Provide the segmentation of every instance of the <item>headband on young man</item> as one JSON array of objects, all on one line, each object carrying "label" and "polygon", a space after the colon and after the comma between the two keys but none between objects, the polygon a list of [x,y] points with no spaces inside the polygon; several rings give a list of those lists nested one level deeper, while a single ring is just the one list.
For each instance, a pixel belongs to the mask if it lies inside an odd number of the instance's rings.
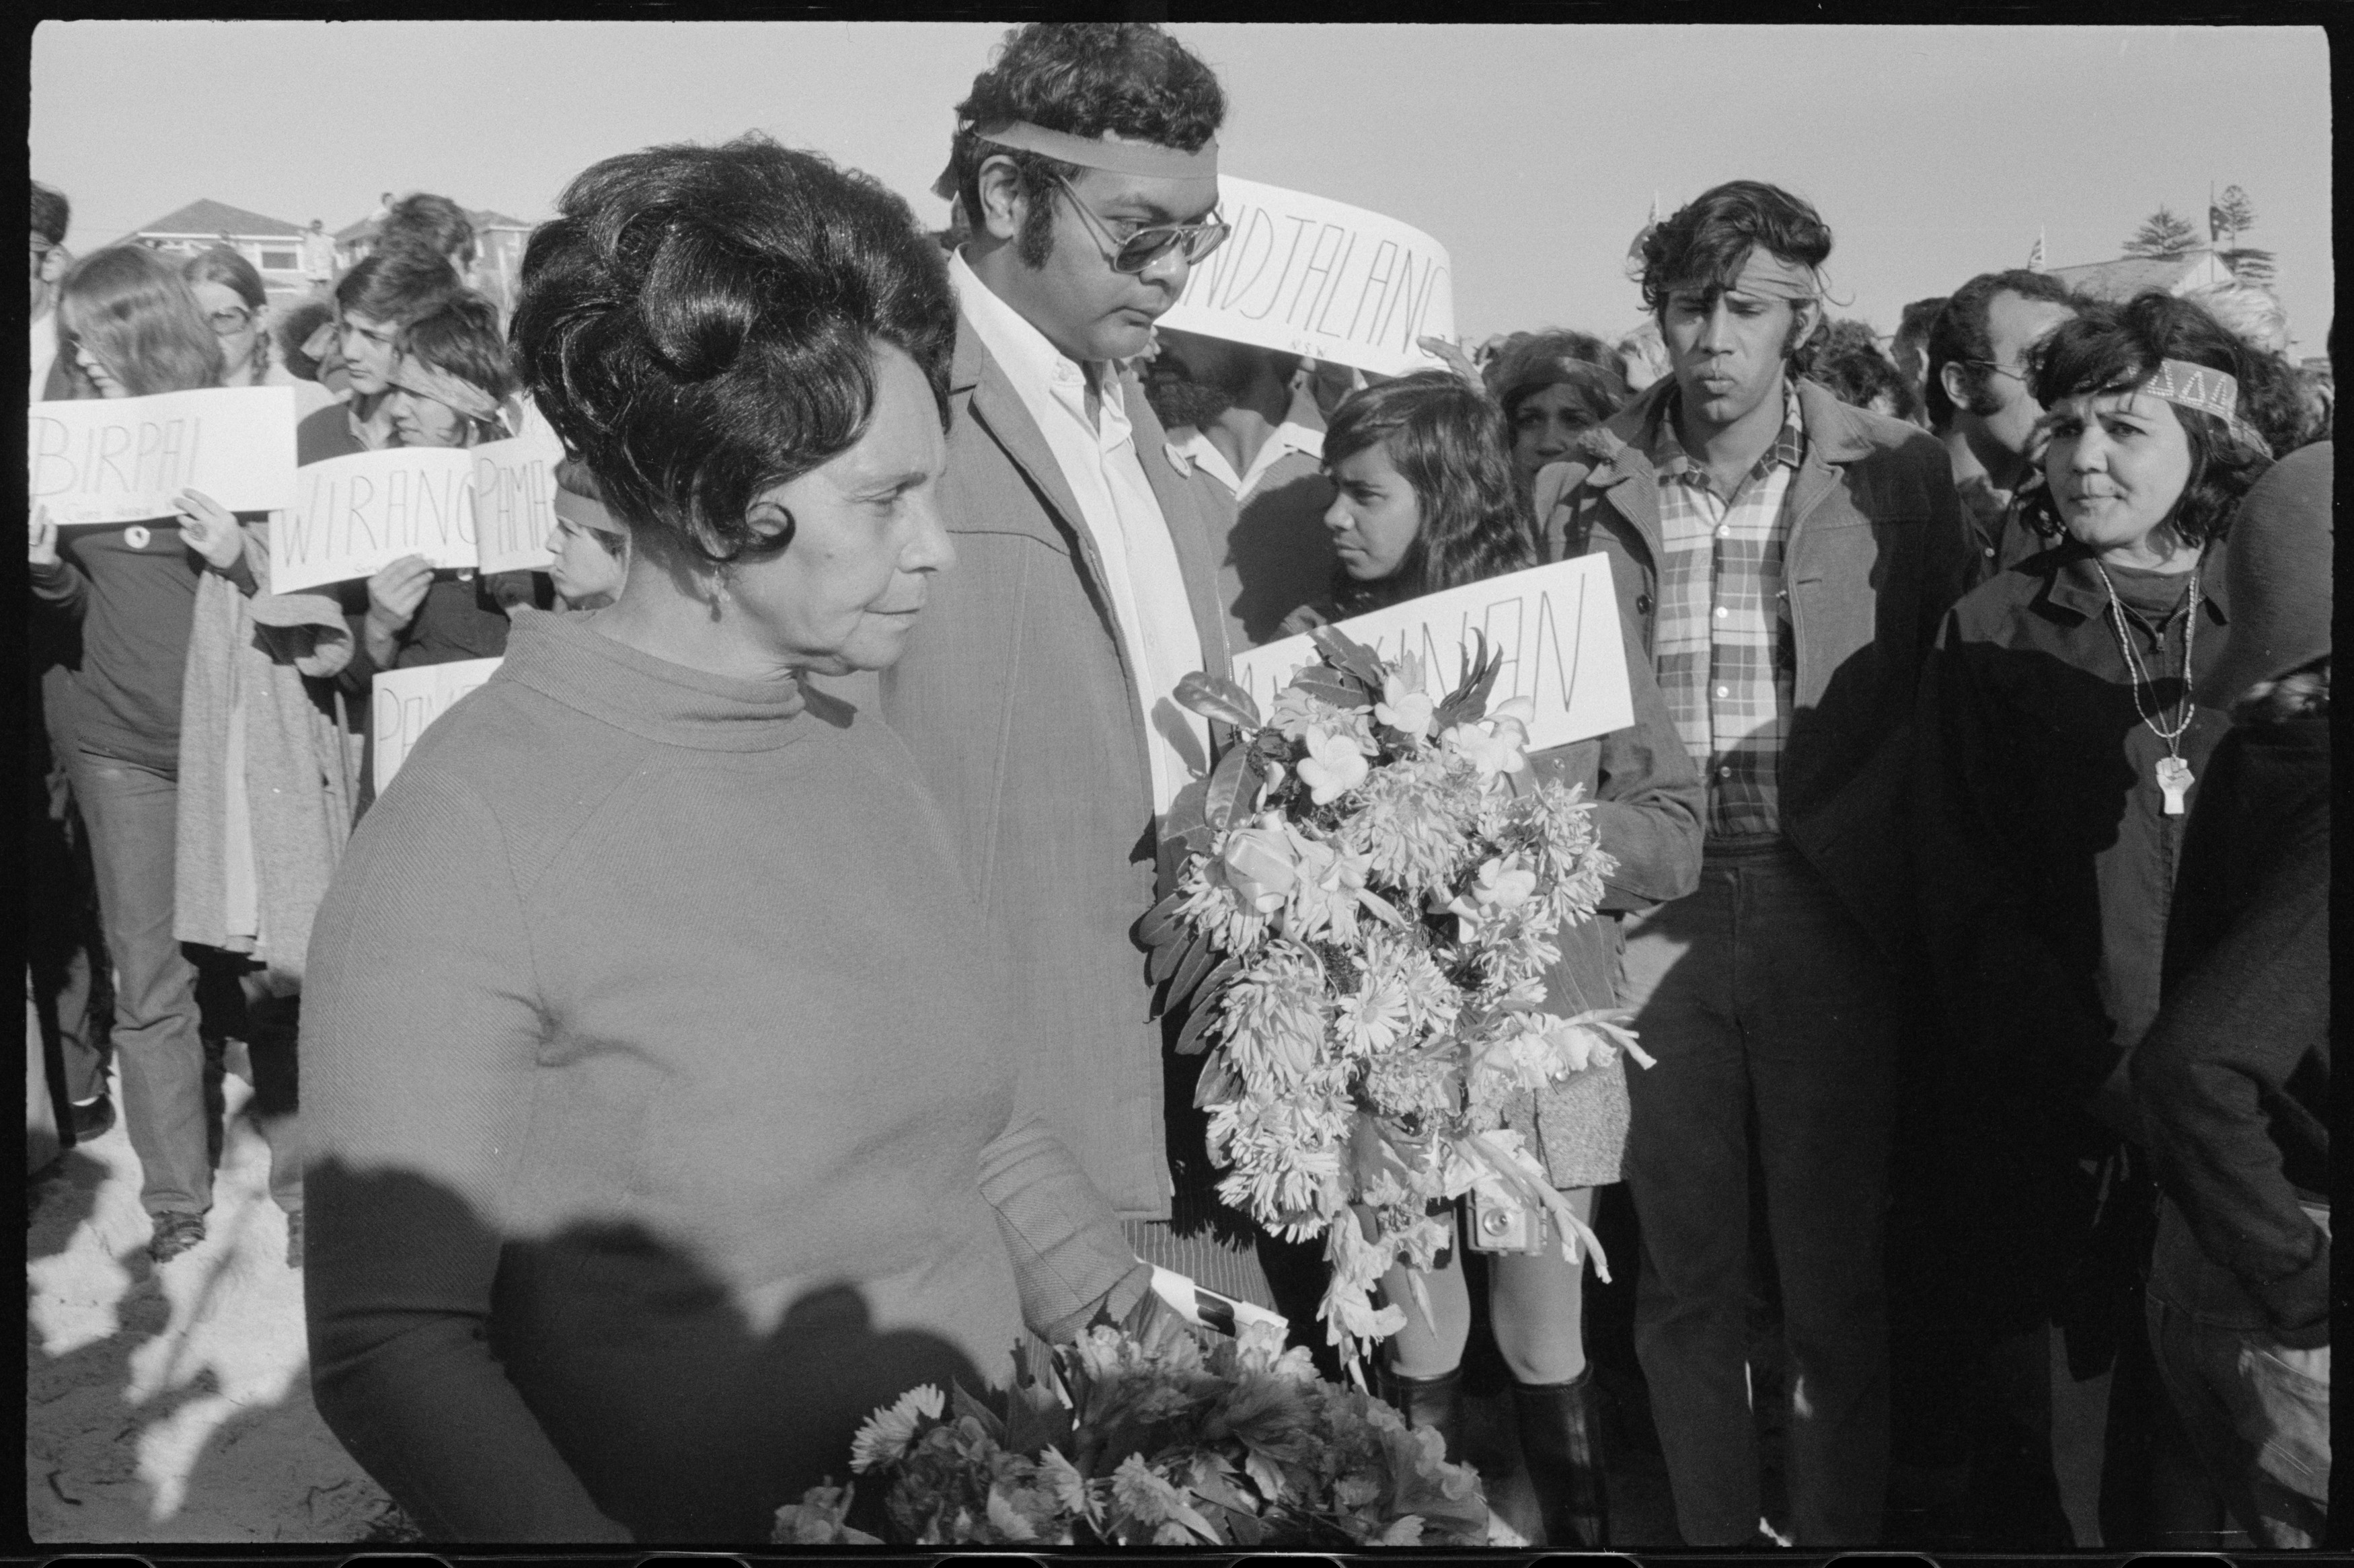
[{"label": "headband on young man", "polygon": [[440,403],[464,417],[485,420],[496,418],[499,405],[484,390],[439,367],[431,366],[411,354],[398,355],[388,379],[392,386]]},{"label": "headband on young man", "polygon": [[[1017,120],[968,127],[978,139],[1005,149],[1032,152],[1079,166],[1139,176],[1182,179],[1216,178],[1218,143],[1214,136],[1192,153],[1162,144],[1103,137],[1084,137],[1046,128],[1031,122]],[[954,164],[935,182],[934,194],[951,198],[955,193]]]}]

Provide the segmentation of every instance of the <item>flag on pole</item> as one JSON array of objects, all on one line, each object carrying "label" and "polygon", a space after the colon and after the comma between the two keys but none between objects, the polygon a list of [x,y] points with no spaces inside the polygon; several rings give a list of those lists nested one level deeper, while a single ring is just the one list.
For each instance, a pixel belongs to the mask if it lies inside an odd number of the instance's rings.
[{"label": "flag on pole", "polygon": [[2223,231],[2228,226],[2225,217],[2217,202],[2214,190],[2211,181],[2211,199],[2208,216],[2211,246],[2220,242]]},{"label": "flag on pole", "polygon": [[2037,272],[2044,271],[2046,264],[2046,244],[2043,231],[2040,227],[2038,238],[2033,247],[2027,263],[2027,270]]}]

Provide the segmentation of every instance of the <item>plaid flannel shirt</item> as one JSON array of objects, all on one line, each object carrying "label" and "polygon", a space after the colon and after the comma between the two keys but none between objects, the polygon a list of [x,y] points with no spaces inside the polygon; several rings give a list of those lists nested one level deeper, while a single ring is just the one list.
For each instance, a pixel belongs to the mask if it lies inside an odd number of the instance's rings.
[{"label": "plaid flannel shirt", "polygon": [[1704,469],[1683,450],[1663,410],[1649,453],[1657,472],[1662,542],[1654,641],[1657,674],[1679,737],[1702,770],[1707,787],[1706,832],[1712,838],[1779,832],[1777,769],[1794,704],[1795,652],[1783,591],[1783,558],[1788,526],[1787,499],[1807,448],[1796,387],[1786,389],[1786,418],[1776,439],[1728,498],[1717,494]]}]

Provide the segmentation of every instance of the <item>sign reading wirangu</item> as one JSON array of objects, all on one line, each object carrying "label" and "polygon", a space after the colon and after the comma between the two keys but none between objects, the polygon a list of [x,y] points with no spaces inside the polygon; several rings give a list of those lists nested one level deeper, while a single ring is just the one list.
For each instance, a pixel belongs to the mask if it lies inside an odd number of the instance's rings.
[{"label": "sign reading wirangu", "polygon": [[526,419],[525,434],[470,449],[396,448],[327,460],[297,470],[292,511],[271,519],[271,590],[280,593],[366,577],[407,556],[418,555],[438,568],[475,568],[484,572],[544,568],[553,561],[547,544],[555,524],[553,469],[563,450],[547,426]]},{"label": "sign reading wirangu", "polygon": [[1256,182],[1221,175],[1219,212],[1233,230],[1223,246],[1192,269],[1179,302],[1159,321],[1166,327],[1303,355],[1387,376],[1442,367],[1441,362],[1416,346],[1418,337],[1456,335],[1450,263],[1446,249],[1428,235],[1366,209]]}]

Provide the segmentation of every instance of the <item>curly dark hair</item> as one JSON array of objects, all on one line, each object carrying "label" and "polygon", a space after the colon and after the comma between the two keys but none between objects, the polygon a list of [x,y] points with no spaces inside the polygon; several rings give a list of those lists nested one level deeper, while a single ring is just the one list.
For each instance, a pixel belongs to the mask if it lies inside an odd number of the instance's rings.
[{"label": "curly dark hair", "polygon": [[[2069,397],[2126,392],[2141,384],[2168,358],[2222,370],[2248,386],[2255,353],[2197,303],[2152,289],[2124,302],[2082,302],[2079,315],[2060,324],[2030,354],[2031,391],[2040,404],[2050,409]],[[2194,546],[2223,537],[2238,503],[2272,459],[2210,413],[2168,404],[2188,436],[2191,467],[2169,521],[2176,533]],[[2031,490],[2021,513],[2039,532],[2056,538],[2065,532],[2048,484]]]},{"label": "curly dark hair", "polygon": [[399,327],[429,313],[463,288],[442,256],[412,239],[376,248],[345,274],[334,285],[334,299],[338,314],[356,313]]},{"label": "curly dark hair", "polygon": [[[1656,226],[1641,241],[1639,282],[1646,307],[1656,319],[1662,316],[1671,290],[1697,280],[1706,281],[1708,301],[1734,284],[1751,249],[1759,247],[1800,267],[1819,267],[1832,251],[1833,235],[1813,207],[1803,199],[1764,181],[1736,180],[1712,187]],[[1785,346],[1794,373],[1803,373],[1821,335],[1819,330]]]},{"label": "curly dark hair", "polygon": [[1029,151],[999,148],[978,139],[976,127],[1019,119],[1075,136],[1097,137],[1109,133],[1194,153],[1219,130],[1225,113],[1225,97],[1212,69],[1157,26],[1144,23],[1032,23],[1009,32],[990,69],[975,77],[969,96],[958,105],[949,170],[963,212],[977,227],[980,214],[979,171],[992,154],[1011,157],[1018,172],[1026,214],[1015,253],[1028,267],[1043,266],[1051,249],[1055,177],[1075,178],[1082,172],[1071,164]]},{"label": "curly dark hair", "polygon": [[2052,275],[2021,269],[1977,275],[1956,289],[1930,323],[1925,344],[1926,359],[1923,394],[1932,429],[1943,430],[1949,426],[1957,408],[1943,385],[1943,372],[1947,364],[1960,364],[1966,388],[1967,411],[1988,415],[2001,405],[1992,400],[1988,385],[1995,373],[1984,365],[1993,355],[1988,316],[1993,300],[2002,292],[2076,309],[2083,304],[2063,282]]},{"label": "curly dark hair", "polygon": [[1413,491],[1421,510],[1421,528],[1397,568],[1385,579],[1362,583],[1336,568],[1331,593],[1341,616],[1352,615],[1538,564],[1533,533],[1517,491],[1507,454],[1509,442],[1500,406],[1448,372],[1425,370],[1352,393],[1332,414],[1322,445],[1325,471],[1357,453],[1379,445]]},{"label": "curly dark hair", "polygon": [[52,245],[61,244],[70,226],[70,203],[65,194],[37,180],[30,180],[30,231],[40,235]]},{"label": "curly dark hair", "polygon": [[[506,344],[500,329],[497,308],[491,301],[472,290],[463,290],[448,297],[435,310],[408,324],[398,336],[398,350],[482,390],[494,402],[504,402],[517,387]],[[482,439],[496,439],[499,432],[485,424],[477,428]]]},{"label": "curly dark hair", "polygon": [[1864,323],[1845,321],[1830,323],[1824,342],[1814,352],[1808,375],[1848,406],[1868,409],[1874,397],[1883,393],[1890,397],[1894,418],[1910,420],[1919,404],[1913,388],[1893,362],[1879,347],[1876,334]]},{"label": "curly dark hair", "polygon": [[765,540],[746,519],[755,496],[825,464],[860,440],[875,405],[877,344],[904,351],[929,381],[943,423],[956,319],[942,252],[919,228],[906,203],[873,177],[752,133],[721,146],[663,145],[603,160],[574,178],[558,201],[558,217],[534,232],[524,256],[512,331],[516,369],[566,447],[591,469],[610,509],[635,530],[663,528],[714,565],[786,548],[792,530]]},{"label": "curly dark hair", "polygon": [[476,234],[471,218],[452,199],[434,193],[412,193],[391,206],[376,238],[378,246],[413,241],[446,259],[454,259],[461,268],[471,267],[477,255]]},{"label": "curly dark hair", "polygon": [[1627,380],[1628,366],[1625,354],[1591,334],[1575,330],[1553,329],[1511,334],[1488,364],[1484,376],[1489,392],[1502,405],[1507,422],[1515,415],[1517,402],[1543,387],[1571,379],[1571,366],[1583,365],[1601,368],[1621,384]]}]

